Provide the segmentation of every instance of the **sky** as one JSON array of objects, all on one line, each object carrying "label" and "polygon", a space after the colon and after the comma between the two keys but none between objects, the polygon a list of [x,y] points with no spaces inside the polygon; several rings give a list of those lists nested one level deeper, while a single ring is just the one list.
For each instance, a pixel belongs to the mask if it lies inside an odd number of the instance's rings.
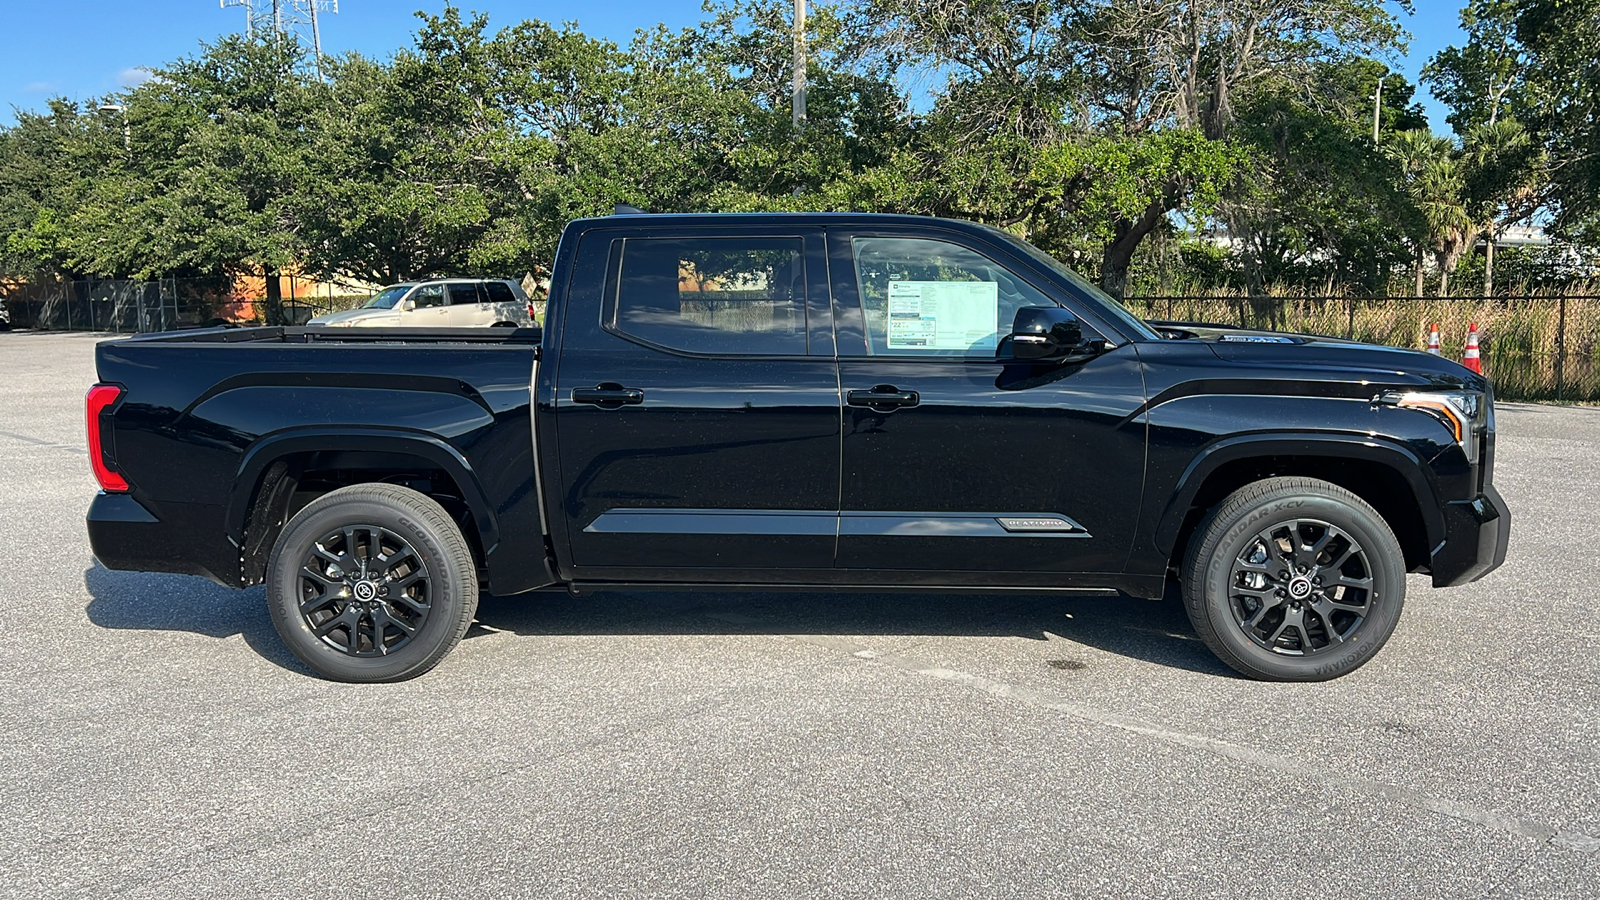
[{"label": "sky", "polygon": [[[137,84],[145,70],[200,51],[200,44],[243,29],[244,10],[220,7],[219,0],[53,0],[47,3],[0,0],[0,125],[15,123],[14,109],[43,110],[48,99],[56,95],[82,101]],[[587,33],[626,43],[636,30],[661,22],[678,29],[701,19],[701,0],[583,0],[579,2],[459,0],[461,8],[487,10],[493,29],[529,18],[576,22]],[[338,13],[320,16],[323,52],[355,51],[381,58],[410,43],[417,21],[414,11],[440,12],[444,0],[341,0]],[[1457,13],[1465,0],[1414,0],[1415,15],[1402,15],[1403,26],[1413,35],[1408,56],[1390,62],[1415,84],[1422,65],[1439,49],[1464,42]],[[1424,103],[1433,130],[1448,133],[1444,109],[1421,87],[1416,98]]]}]

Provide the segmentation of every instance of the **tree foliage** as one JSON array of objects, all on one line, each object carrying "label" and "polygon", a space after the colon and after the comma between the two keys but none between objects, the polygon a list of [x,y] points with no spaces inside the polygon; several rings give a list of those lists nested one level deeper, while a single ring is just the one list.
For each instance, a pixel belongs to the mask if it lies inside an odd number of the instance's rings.
[{"label": "tree foliage", "polygon": [[[809,121],[798,134],[790,124],[790,4],[761,0],[720,0],[695,28],[643,30],[626,46],[586,35],[575,26],[528,21],[497,30],[453,7],[420,18],[412,43],[384,60],[345,54],[313,74],[294,43],[227,37],[163,68],[143,86],[80,106],[60,99],[0,130],[0,275],[119,276],[303,273],[381,283],[434,275],[519,275],[547,267],[563,223],[626,203],[658,211],[831,209],[920,213],[974,219],[1016,231],[1122,294],[1150,259],[1190,259],[1192,275],[1261,287],[1276,282],[1339,284],[1377,292],[1394,269],[1453,266],[1474,244],[1554,203],[1568,222],[1596,219],[1593,66],[1595,0],[1473,0],[1463,15],[1469,43],[1436,56],[1424,77],[1451,105],[1458,141],[1431,139],[1410,85],[1378,59],[1403,39],[1392,6],[1376,0],[855,0],[815,6],[808,20]],[[1378,138],[1372,141],[1373,94],[1382,82]]]}]

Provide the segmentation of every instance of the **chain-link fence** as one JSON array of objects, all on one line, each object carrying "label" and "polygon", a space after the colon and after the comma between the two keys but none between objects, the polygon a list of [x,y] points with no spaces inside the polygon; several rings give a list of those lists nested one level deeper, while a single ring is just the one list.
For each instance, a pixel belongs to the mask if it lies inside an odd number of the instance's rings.
[{"label": "chain-link fence", "polygon": [[1127,303],[1133,311],[1150,319],[1195,322],[1335,336],[1391,346],[1424,349],[1431,323],[1440,324],[1443,355],[1459,360],[1463,356],[1470,323],[1478,325],[1482,370],[1494,381],[1497,397],[1512,400],[1600,401],[1600,294],[1554,294],[1493,297],[1417,297],[1171,296],[1132,298]]},{"label": "chain-link fence", "polygon": [[138,333],[227,324],[302,324],[318,314],[357,307],[371,295],[363,289],[310,281],[293,276],[279,277],[281,301],[274,305],[267,300],[264,279],[256,278],[244,286],[230,278],[170,278],[153,281],[95,280],[0,285],[0,304],[10,328]]}]

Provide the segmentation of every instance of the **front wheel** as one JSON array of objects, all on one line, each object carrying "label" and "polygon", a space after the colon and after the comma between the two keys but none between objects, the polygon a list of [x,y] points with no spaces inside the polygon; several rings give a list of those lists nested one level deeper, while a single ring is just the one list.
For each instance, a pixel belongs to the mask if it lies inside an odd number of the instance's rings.
[{"label": "front wheel", "polygon": [[397,485],[375,483],[349,486],[326,494],[309,504],[292,519],[275,544],[267,567],[266,590],[273,624],[289,649],[316,672],[330,679],[349,682],[393,682],[415,677],[434,667],[461,640],[475,613],[478,595],[476,566],[460,529],[434,499]]},{"label": "front wheel", "polygon": [[1371,506],[1351,492],[1330,483],[1308,478],[1278,477],[1250,484],[1229,496],[1199,523],[1181,572],[1186,611],[1197,633],[1225,664],[1252,678],[1279,681],[1321,681],[1339,677],[1365,664],[1394,632],[1403,604],[1406,583],[1402,550],[1389,526]]}]

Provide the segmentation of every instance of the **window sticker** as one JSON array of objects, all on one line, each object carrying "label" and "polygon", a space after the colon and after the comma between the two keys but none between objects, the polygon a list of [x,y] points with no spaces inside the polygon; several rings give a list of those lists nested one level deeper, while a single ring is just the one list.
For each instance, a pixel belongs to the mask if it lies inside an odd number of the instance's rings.
[{"label": "window sticker", "polygon": [[892,281],[888,284],[887,307],[887,345],[888,349],[996,350],[998,342],[998,284],[990,281]]}]

